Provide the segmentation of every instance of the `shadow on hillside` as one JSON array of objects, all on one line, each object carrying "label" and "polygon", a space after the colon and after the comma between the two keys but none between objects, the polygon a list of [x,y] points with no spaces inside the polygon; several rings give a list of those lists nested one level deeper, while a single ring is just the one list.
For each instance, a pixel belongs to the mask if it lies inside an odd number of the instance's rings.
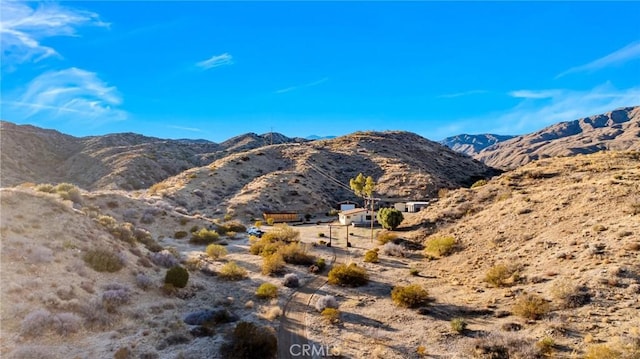
[{"label": "shadow on hillside", "polygon": [[364,327],[365,328],[354,327],[353,331],[359,332],[362,334],[368,334],[370,335],[375,332],[384,331],[391,332],[395,332],[398,330],[378,320],[373,319],[362,315],[350,312],[342,312],[341,318],[342,322],[356,324]]},{"label": "shadow on hillside", "polygon": [[494,315],[494,311],[489,309],[479,309],[451,304],[432,303],[429,306],[422,309],[422,314],[438,320],[449,321],[455,318],[474,318]]}]

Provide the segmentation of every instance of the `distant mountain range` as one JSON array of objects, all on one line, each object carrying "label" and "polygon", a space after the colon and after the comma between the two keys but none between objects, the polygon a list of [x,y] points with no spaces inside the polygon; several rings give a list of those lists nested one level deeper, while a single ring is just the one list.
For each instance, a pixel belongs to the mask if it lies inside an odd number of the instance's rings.
[{"label": "distant mountain range", "polygon": [[468,155],[493,167],[507,170],[516,168],[536,159],[558,156],[567,156],[597,152],[603,150],[640,150],[640,106],[620,108],[606,113],[555,124],[533,133],[517,136],[506,136],[490,134],[471,135],[465,134],[445,138],[440,143],[454,150]]},{"label": "distant mountain range", "polygon": [[505,135],[487,134],[472,135],[468,134],[461,134],[443,139],[440,143],[452,149],[452,150],[466,154],[470,156],[474,156],[486,148],[500,142],[513,138],[514,136]]},{"label": "distant mountain range", "polygon": [[640,150],[640,107],[636,106],[617,109],[607,113],[556,124],[533,133],[515,137],[504,141],[498,142],[477,153],[474,157],[490,166],[502,169],[513,169],[537,159],[559,156],[568,156],[592,153],[604,150]]},{"label": "distant mountain range", "polygon": [[[310,144],[318,140],[326,140],[323,146],[333,146],[338,142],[348,147],[354,145],[359,154],[387,153],[390,161],[413,161],[410,156],[405,158],[403,154],[411,149],[399,145],[387,145],[392,136],[384,134],[368,137],[368,141],[375,137],[375,145],[365,148],[361,140],[363,132],[341,137],[312,135],[307,138],[291,138],[279,133],[248,133],[217,143],[199,139],[166,140],[132,133],[122,133],[78,138],[52,130],[0,121],[0,141],[2,148],[0,155],[0,185],[11,186],[26,182],[70,182],[87,189],[117,189],[132,190],[143,189],[189,169],[206,165],[227,157],[271,145],[293,145]],[[640,106],[617,109],[607,113],[556,124],[531,134],[514,137],[490,134],[473,135],[465,134],[446,138],[437,146],[429,141],[429,154],[450,149],[469,156],[491,167],[502,169],[512,169],[540,158],[590,153],[605,150],[640,150]],[[417,143],[429,140],[408,132],[390,132],[403,134],[404,140]],[[340,167],[348,166],[350,159],[342,158],[332,168],[332,173],[351,171]],[[474,177],[483,171],[475,168],[473,173],[462,173],[462,177]],[[419,169],[422,164],[421,159],[412,166]],[[306,146],[309,151],[318,151],[314,146]],[[441,182],[442,187],[455,184]]]},{"label": "distant mountain range", "polygon": [[331,136],[333,135],[325,136],[311,135],[306,137],[305,138],[305,139],[310,140],[315,140],[332,139],[338,137],[336,136]]}]

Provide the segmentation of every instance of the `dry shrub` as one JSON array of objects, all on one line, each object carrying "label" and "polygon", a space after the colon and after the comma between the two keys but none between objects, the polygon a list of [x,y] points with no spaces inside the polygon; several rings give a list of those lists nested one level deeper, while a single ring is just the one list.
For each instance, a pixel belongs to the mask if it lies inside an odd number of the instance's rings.
[{"label": "dry shrub", "polygon": [[518,270],[518,266],[514,265],[507,265],[501,264],[493,267],[488,270],[483,280],[495,287],[504,287],[512,285],[516,283],[520,278]]},{"label": "dry shrub", "polygon": [[165,285],[169,284],[177,288],[182,288],[186,287],[189,279],[189,275],[188,271],[184,268],[180,266],[174,266],[167,270],[164,281]]},{"label": "dry shrub", "polygon": [[272,321],[282,316],[283,313],[281,308],[277,306],[273,306],[268,309],[264,315],[264,318],[268,320]]},{"label": "dry shrub", "polygon": [[550,311],[550,307],[546,300],[538,295],[532,294],[528,294],[522,296],[517,299],[513,307],[513,313],[524,318],[529,319],[535,320],[539,319]]},{"label": "dry shrub", "polygon": [[95,270],[99,272],[116,272],[124,267],[124,259],[117,253],[111,251],[107,249],[95,249],[87,251],[84,255],[83,259],[88,266]]},{"label": "dry shrub", "polygon": [[591,299],[591,295],[583,288],[574,284],[569,279],[565,279],[556,282],[552,288],[551,292],[554,298],[559,301],[562,308],[576,308],[589,303]]},{"label": "dry shrub", "polygon": [[364,262],[373,263],[378,263],[379,261],[378,251],[376,250],[370,250],[366,252],[365,251]]},{"label": "dry shrub", "polygon": [[237,221],[230,221],[220,224],[217,225],[217,230],[221,235],[228,234],[231,232],[242,233],[246,232],[247,228],[241,223]]},{"label": "dry shrub", "polygon": [[188,232],[184,231],[178,231],[174,233],[174,238],[176,239],[180,239],[184,238],[188,236]]},{"label": "dry shrub", "polygon": [[267,299],[276,298],[278,294],[278,290],[277,286],[271,283],[263,283],[257,288],[256,293],[255,293],[257,297],[263,299]]},{"label": "dry shrub", "polygon": [[446,256],[454,252],[456,245],[456,241],[454,237],[450,236],[445,236],[443,237],[438,237],[430,239],[426,242],[425,247],[425,253],[439,257]]},{"label": "dry shrub", "polygon": [[450,325],[451,323],[451,328],[454,332],[459,333],[463,333],[466,329],[468,324],[467,323],[463,318],[455,318],[451,320]]},{"label": "dry shrub", "polygon": [[344,264],[339,264],[335,266],[329,271],[328,276],[328,282],[331,284],[355,287],[365,285],[368,283],[368,275],[365,268],[359,267],[354,263],[348,265]]},{"label": "dry shrub", "polygon": [[208,256],[215,260],[224,257],[227,253],[227,251],[225,247],[221,245],[217,244],[211,244],[206,247],[206,252]]},{"label": "dry shrub", "polygon": [[37,336],[43,334],[50,326],[52,322],[52,314],[48,310],[44,309],[38,309],[31,312],[25,316],[21,323],[21,334],[27,336]]},{"label": "dry shrub", "polygon": [[534,342],[523,338],[521,336],[493,333],[471,342],[467,351],[472,358],[485,359],[508,359],[512,358],[525,359],[537,359],[542,357]]},{"label": "dry shrub", "polygon": [[257,326],[256,324],[249,322],[239,322],[233,331],[228,342],[221,347],[221,354],[226,358],[243,359],[266,358],[272,358],[276,355],[277,349],[277,337],[269,328]]},{"label": "dry shrub", "polygon": [[294,273],[289,273],[284,276],[283,282],[283,286],[291,288],[295,288],[299,286],[299,280],[298,276]]},{"label": "dry shrub", "polygon": [[336,324],[340,322],[340,312],[338,309],[327,307],[321,312],[321,316],[330,323],[332,324]]},{"label": "dry shrub", "polygon": [[280,247],[284,246],[284,242],[280,241],[272,241],[264,237],[260,238],[254,237],[250,237],[251,244],[249,249],[251,254],[257,255],[268,256],[273,254],[278,251]]},{"label": "dry shrub", "polygon": [[289,242],[296,241],[299,239],[300,233],[299,231],[291,227],[286,224],[276,224],[271,230],[266,233],[261,237],[272,242],[276,241],[280,241]]},{"label": "dry shrub", "polygon": [[243,268],[233,261],[230,261],[221,268],[219,273],[219,277],[226,280],[230,280],[234,281],[237,280],[241,280],[247,277],[247,271]]},{"label": "dry shrub", "polygon": [[275,253],[264,257],[262,265],[262,274],[267,275],[274,275],[281,274],[285,269],[286,264],[281,254]]},{"label": "dry shrub", "polygon": [[590,345],[585,352],[584,359],[619,359],[623,358],[623,353],[619,350],[607,344],[598,344],[596,345]]},{"label": "dry shrub", "polygon": [[394,302],[399,306],[409,308],[414,308],[422,306],[427,304],[429,300],[428,295],[428,291],[421,286],[416,284],[405,286],[398,286],[394,287],[391,293],[391,297]]},{"label": "dry shrub", "polygon": [[331,295],[324,295],[319,298],[316,302],[315,307],[318,312],[322,312],[323,311],[327,308],[332,308],[336,309],[338,308],[338,304],[335,297]]},{"label": "dry shrub", "polygon": [[300,244],[296,242],[294,243],[290,243],[279,248],[277,252],[281,254],[285,262],[292,264],[307,265],[313,264],[316,258],[306,252],[308,251]]},{"label": "dry shrub", "polygon": [[388,242],[382,246],[382,252],[386,255],[397,257],[404,257],[408,254],[404,246],[400,244],[397,244],[392,242]]},{"label": "dry shrub", "polygon": [[190,239],[190,243],[197,244],[211,244],[219,239],[219,235],[215,230],[210,230],[203,228],[193,233]]},{"label": "dry shrub", "polygon": [[376,239],[379,243],[383,245],[389,242],[394,242],[394,243],[398,240],[398,236],[395,233],[387,231],[381,231],[377,233]]}]

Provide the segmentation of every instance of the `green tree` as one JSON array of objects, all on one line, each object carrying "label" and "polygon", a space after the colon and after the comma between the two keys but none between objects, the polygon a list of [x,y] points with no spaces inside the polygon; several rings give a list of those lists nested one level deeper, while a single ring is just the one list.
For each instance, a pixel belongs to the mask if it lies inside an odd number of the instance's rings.
[{"label": "green tree", "polygon": [[371,197],[375,189],[375,183],[371,175],[365,178],[363,174],[359,173],[355,178],[350,179],[350,187],[358,197]]},{"label": "green tree", "polygon": [[377,221],[386,229],[393,230],[397,228],[402,222],[404,218],[402,212],[393,208],[381,208],[377,214]]}]

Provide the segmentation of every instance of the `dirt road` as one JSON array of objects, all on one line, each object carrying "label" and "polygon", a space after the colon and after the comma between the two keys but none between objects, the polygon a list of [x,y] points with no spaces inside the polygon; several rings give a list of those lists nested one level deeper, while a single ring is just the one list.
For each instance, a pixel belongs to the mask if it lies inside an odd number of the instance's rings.
[{"label": "dirt road", "polygon": [[[319,275],[307,283],[292,294],[284,309],[278,333],[278,359],[287,358],[305,359],[314,357],[308,354],[306,356],[304,348],[309,348],[308,345],[313,345],[320,349],[321,343],[311,343],[306,335],[305,328],[305,319],[306,315],[310,310],[314,310],[312,301],[313,295],[328,281],[324,275]],[[335,263],[343,262],[347,255],[347,249],[332,247],[333,256],[331,261],[327,266],[324,273],[328,272]]]}]

